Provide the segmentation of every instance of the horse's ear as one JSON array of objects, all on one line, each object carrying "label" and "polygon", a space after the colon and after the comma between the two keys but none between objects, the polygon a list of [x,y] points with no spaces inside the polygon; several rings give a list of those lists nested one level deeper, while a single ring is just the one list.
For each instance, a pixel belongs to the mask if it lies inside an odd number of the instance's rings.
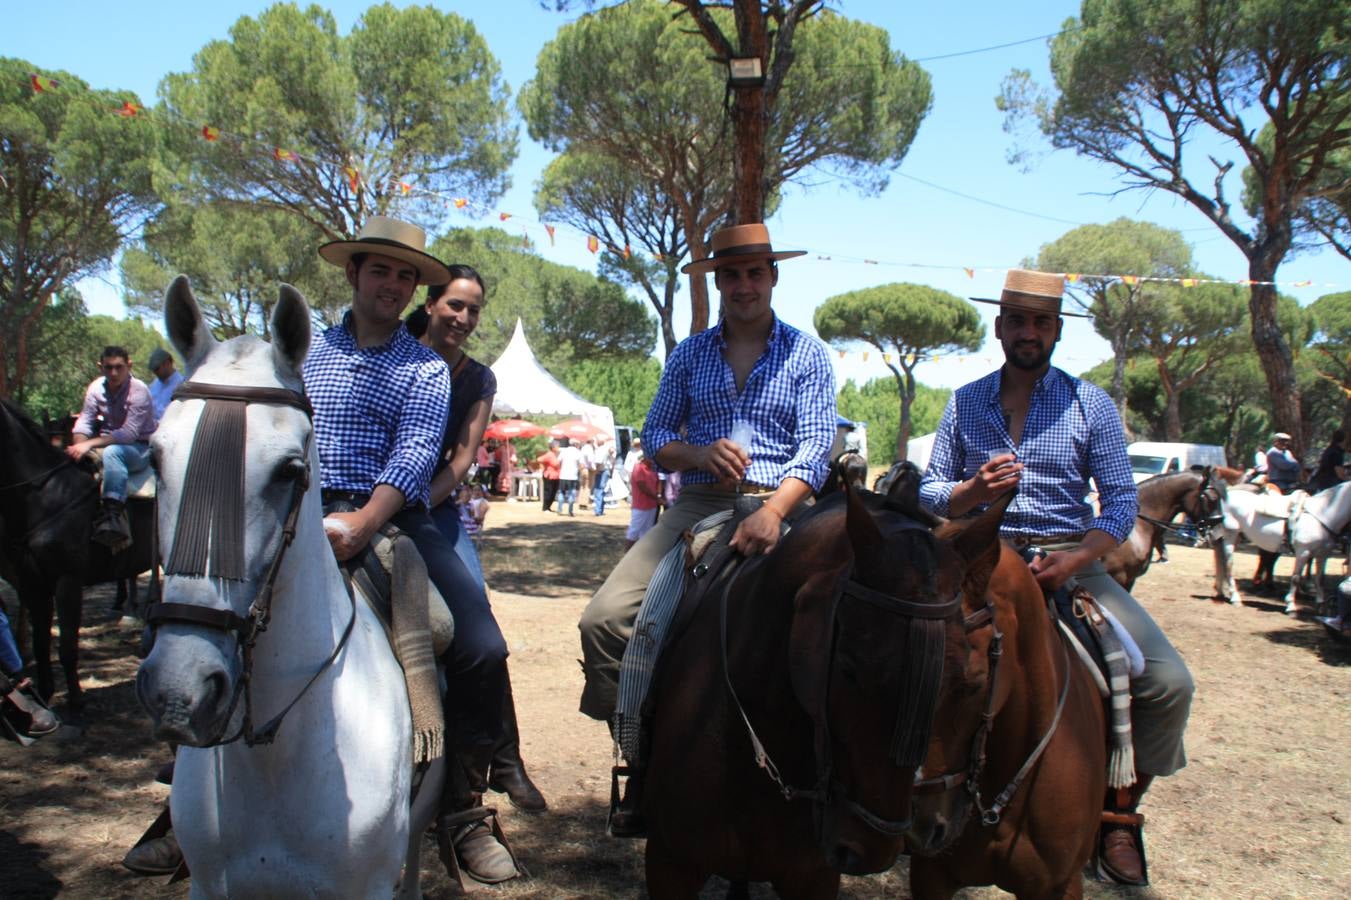
[{"label": "horse's ear", "polygon": [[844,487],[847,505],[846,530],[856,558],[865,558],[880,550],[884,542],[883,537],[867,508],[858,493],[846,483]]},{"label": "horse's ear", "polygon": [[886,495],[887,505],[913,518],[920,507],[919,500],[919,491],[922,475],[916,466],[906,460],[890,485]]},{"label": "horse's ear", "polygon": [[187,276],[179,274],[170,284],[165,294],[165,325],[169,338],[184,360],[186,373],[190,375],[205,358],[217,342],[207,327]]},{"label": "horse's ear", "polygon": [[970,598],[984,596],[991,576],[999,560],[1002,546],[999,539],[999,528],[1006,510],[1016,494],[1016,490],[1010,490],[996,500],[979,516],[973,520],[950,521],[936,530],[935,535],[941,540],[950,540],[959,554],[966,562],[964,589]]},{"label": "horse's ear", "polygon": [[284,283],[280,285],[278,302],[273,310],[270,326],[273,350],[279,364],[299,374],[311,341],[311,325],[309,308],[304,297],[296,288]]}]

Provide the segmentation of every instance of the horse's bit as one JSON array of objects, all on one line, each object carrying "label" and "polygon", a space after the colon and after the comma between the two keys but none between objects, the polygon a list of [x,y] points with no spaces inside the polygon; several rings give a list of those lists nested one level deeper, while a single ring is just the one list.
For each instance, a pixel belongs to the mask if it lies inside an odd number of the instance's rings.
[{"label": "horse's bit", "polygon": [[[301,504],[310,484],[309,451],[313,435],[312,429],[305,446],[306,469],[303,477],[295,479],[279,545],[245,618],[228,609],[214,609],[192,604],[159,602],[147,613],[147,623],[153,630],[163,623],[172,622],[206,627],[235,635],[244,663],[218,734],[205,747],[228,744],[243,738],[248,746],[270,743],[274,739],[284,717],[323,673],[335,662],[347,643],[355,623],[355,600],[346,629],[333,651],[290,703],[260,729],[254,730],[251,675],[254,647],[260,634],[266,630],[269,622],[274,585],[287,550],[294,540]],[[174,400],[197,399],[241,403],[281,404],[303,411],[312,423],[313,411],[307,398],[299,392],[287,389],[209,384],[191,381],[182,383],[174,393]],[[239,731],[229,739],[223,737],[242,693],[245,698],[244,720]],[[199,452],[195,438],[191,453]]]},{"label": "horse's bit", "polygon": [[[826,806],[837,783],[833,780],[828,723],[819,726],[828,733],[818,736],[818,743],[823,749],[825,760],[818,759],[817,784],[809,790],[787,784],[753,728],[731,681],[727,653],[727,619],[728,597],[735,578],[729,578],[720,596],[720,645],[724,678],[729,694],[746,729],[753,751],[756,765],[765,771],[787,801],[802,799],[812,801],[818,809]],[[833,670],[839,599],[846,596],[869,603],[890,613],[912,619],[944,620],[960,612],[964,598],[960,592],[952,599],[941,604],[929,605],[906,600],[870,588],[850,577],[831,606],[832,641],[827,671]],[[897,838],[909,830],[912,823],[911,819],[893,821],[878,816],[841,792],[847,809],[874,831]]]}]

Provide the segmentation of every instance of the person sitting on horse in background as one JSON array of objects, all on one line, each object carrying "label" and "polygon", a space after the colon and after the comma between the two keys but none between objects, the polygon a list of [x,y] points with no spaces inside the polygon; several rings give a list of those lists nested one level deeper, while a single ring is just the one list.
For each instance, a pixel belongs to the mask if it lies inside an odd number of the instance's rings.
[{"label": "person sitting on horse in background", "polygon": [[[443,359],[451,372],[451,402],[437,466],[430,485],[431,517],[482,589],[485,583],[474,539],[481,525],[481,517],[476,515],[467,485],[462,500],[454,495],[468,474],[488,423],[498,380],[489,367],[467,356],[462,344],[476,331],[484,303],[485,285],[478,271],[467,265],[449,265],[450,282],[428,286],[424,305],[408,317],[410,331]],[[507,793],[512,804],[528,812],[542,812],[548,807],[544,797],[528,776],[520,756],[518,723],[508,673],[502,709],[502,735],[496,746],[489,769],[488,786],[494,791]]]},{"label": "person sitting on horse in background", "polygon": [[153,402],[147,385],[132,375],[132,362],[125,348],[110,344],[104,348],[100,360],[103,376],[89,383],[81,412],[72,429],[73,442],[64,452],[77,463],[90,451],[102,448],[102,510],[90,537],[117,552],[132,541],[125,509],[128,476],[144,471],[150,464],[149,440],[157,425]]},{"label": "person sitting on horse in background", "polygon": [[[453,814],[481,806],[493,753],[501,735],[507,680],[507,647],[481,586],[429,514],[431,480],[443,447],[452,394],[450,373],[442,357],[410,335],[400,318],[418,284],[451,282],[451,273],[441,262],[424,252],[425,234],[419,227],[391,218],[373,215],[354,240],[328,242],[318,250],[324,260],[343,269],[354,293],[341,322],[316,337],[302,367],[307,394],[314,408],[314,433],[325,505],[346,501],[357,509],[325,516],[326,531],[339,562],[357,557],[387,522],[396,526],[415,542],[432,580],[452,612],[455,628],[453,643],[443,660],[448,686],[446,712],[447,774],[440,827],[446,829]],[[483,817],[456,828],[450,838],[463,869],[480,881],[499,882],[519,875],[510,853]]]},{"label": "person sitting on horse in background", "polygon": [[1344,447],[1345,431],[1338,429],[1333,432],[1329,446],[1322,453],[1317,469],[1311,479],[1308,487],[1309,493],[1314,494],[1335,486],[1351,477],[1351,473],[1346,464],[1346,451]]},{"label": "person sitting on horse in background", "polygon": [[[1063,276],[1012,269],[999,300],[978,300],[1001,307],[994,327],[1007,361],[999,370],[956,390],[944,410],[921,489],[921,503],[940,516],[957,517],[982,508],[1009,490],[1019,491],[1004,515],[1000,534],[1020,550],[1036,545],[1047,552],[1028,564],[1045,591],[1054,593],[1073,578],[1123,625],[1146,658],[1143,674],[1131,680],[1135,784],[1107,801],[1110,810],[1133,814],[1153,777],[1171,775],[1186,765],[1183,739],[1195,685],[1184,661],[1143,607],[1106,573],[1101,557],[1132,533],[1137,511],[1137,498],[1121,420],[1110,397],[1099,388],[1050,365],[1051,356],[1062,331]],[[1104,826],[1103,861],[1110,874],[1123,883],[1144,883],[1144,864],[1135,828]],[[1083,501],[1090,477],[1098,487],[1101,510],[1097,517]]]},{"label": "person sitting on horse in background", "polygon": [[[731,510],[739,493],[764,494],[763,506],[740,522],[729,545],[746,557],[768,553],[778,542],[783,524],[825,481],[836,422],[833,370],[823,344],[779,319],[770,305],[778,278],[777,261],[803,255],[803,251],[773,252],[765,225],[748,223],[714,232],[711,257],[688,264],[681,271],[698,275],[711,271],[721,296],[722,317],[718,324],[681,342],[669,356],[642,432],[643,452],[669,473],[680,474],[683,487],[673,507],[629,550],[591,600],[579,622],[586,680],[579,709],[593,718],[613,723],[621,663],[645,592],[659,562],[692,525],[720,511]],[[642,833],[637,819],[639,780],[631,780],[623,805],[610,824],[614,835]]]},{"label": "person sitting on horse in background", "polygon": [[157,348],[149,354],[148,367],[156,379],[147,386],[152,399],[155,419],[157,423],[161,419],[177,388],[186,378],[176,370],[173,356],[164,348]]},{"label": "person sitting on horse in background", "polygon": [[1301,480],[1302,472],[1301,465],[1290,449],[1292,439],[1288,433],[1279,432],[1272,435],[1273,446],[1266,452],[1267,476],[1269,483],[1277,487],[1284,494],[1289,494]]}]

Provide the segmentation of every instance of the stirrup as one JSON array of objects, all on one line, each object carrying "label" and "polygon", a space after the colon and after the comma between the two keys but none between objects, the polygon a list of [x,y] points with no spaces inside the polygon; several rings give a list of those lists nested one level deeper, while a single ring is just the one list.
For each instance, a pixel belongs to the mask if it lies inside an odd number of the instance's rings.
[{"label": "stirrup", "polygon": [[1136,812],[1121,812],[1105,810],[1101,814],[1101,825],[1124,828],[1132,833],[1141,864],[1141,878],[1138,882],[1125,880],[1121,878],[1105,864],[1103,849],[1105,830],[1100,827],[1095,844],[1095,851],[1090,863],[1089,876],[1100,882],[1130,886],[1149,886],[1148,863],[1143,835],[1144,815]]},{"label": "stirrup", "polygon": [[[625,789],[632,785],[634,779],[644,777],[638,767],[627,765],[616,765],[612,767],[610,801],[605,830],[610,837],[622,839],[647,837],[645,823],[641,823],[641,810],[621,810],[623,794],[628,791],[621,792],[620,778],[625,778]],[[643,827],[615,830],[615,820],[623,812],[638,818]]]},{"label": "stirrup", "polygon": [[500,825],[495,807],[485,806],[477,806],[438,817],[436,823],[438,855],[449,876],[453,879],[462,894],[469,892],[465,882],[465,875],[459,864],[455,849],[455,837],[477,823],[488,820],[490,830],[493,836],[506,850],[518,874],[516,878],[528,878],[528,873],[516,856]]}]

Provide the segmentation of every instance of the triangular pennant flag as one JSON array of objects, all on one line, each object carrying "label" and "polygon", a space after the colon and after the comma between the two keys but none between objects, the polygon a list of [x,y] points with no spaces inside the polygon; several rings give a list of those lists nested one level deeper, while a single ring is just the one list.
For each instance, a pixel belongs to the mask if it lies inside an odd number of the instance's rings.
[{"label": "triangular pennant flag", "polygon": [[454,198],[454,204],[455,208],[459,209],[463,209],[468,204],[468,200],[465,198]]},{"label": "triangular pennant flag", "polygon": [[288,150],[276,146],[273,151],[273,157],[279,161],[286,162],[294,161],[295,157],[295,154]]},{"label": "triangular pennant flag", "polygon": [[846,355],[846,351],[842,350],[839,350],[838,353],[839,357],[841,360],[845,359]]},{"label": "triangular pennant flag", "polygon": [[625,260],[629,260],[631,255],[631,250],[630,245],[626,244],[623,250],[623,257]]},{"label": "triangular pennant flag", "polygon": [[204,125],[201,130],[202,137],[209,142],[213,142],[219,139],[220,134],[220,130],[209,125]]},{"label": "triangular pennant flag", "polygon": [[884,363],[890,364],[891,360],[891,353],[882,353]]},{"label": "triangular pennant flag", "polygon": [[1129,275],[1121,277],[1122,282],[1129,286],[1134,286],[1138,284],[1140,280],[1138,276]]},{"label": "triangular pennant flag", "polygon": [[555,246],[555,237],[556,227],[550,224],[544,226],[550,239],[551,246]]},{"label": "triangular pennant flag", "polygon": [[1183,287],[1188,287],[1188,288],[1196,286],[1198,282],[1198,280],[1194,278],[1185,278],[1180,280]]},{"label": "triangular pennant flag", "polygon": [[914,353],[910,353],[905,356],[905,361],[907,365],[913,365],[916,361],[916,356]]},{"label": "triangular pennant flag", "polygon": [[513,214],[506,212],[499,212],[499,220],[504,222],[511,218]]},{"label": "triangular pennant flag", "polygon": [[963,271],[965,272],[969,279],[974,279],[975,272],[973,268],[963,267]]},{"label": "triangular pennant flag", "polygon": [[30,81],[33,91],[37,93],[50,92],[58,87],[59,82],[36,73],[30,74]]},{"label": "triangular pennant flag", "polygon": [[413,186],[409,183],[400,181],[399,184],[399,188],[403,196],[407,196],[410,192]]},{"label": "triangular pennant flag", "polygon": [[122,117],[133,117],[138,115],[142,108],[136,103],[132,101],[124,101],[123,105],[117,110],[117,114]]},{"label": "triangular pennant flag", "polygon": [[862,354],[862,360],[867,363],[869,356],[869,352],[865,350]]},{"label": "triangular pennant flag", "polygon": [[1079,282],[1082,276],[1080,273],[1068,273],[1064,276],[1068,282],[1073,284]]},{"label": "triangular pennant flag", "polygon": [[347,178],[349,186],[353,192],[359,190],[361,182],[359,171],[354,167],[346,165],[343,169],[344,174]]},{"label": "triangular pennant flag", "polygon": [[594,254],[599,250],[599,240],[594,236],[589,236],[587,242],[587,249]]}]

